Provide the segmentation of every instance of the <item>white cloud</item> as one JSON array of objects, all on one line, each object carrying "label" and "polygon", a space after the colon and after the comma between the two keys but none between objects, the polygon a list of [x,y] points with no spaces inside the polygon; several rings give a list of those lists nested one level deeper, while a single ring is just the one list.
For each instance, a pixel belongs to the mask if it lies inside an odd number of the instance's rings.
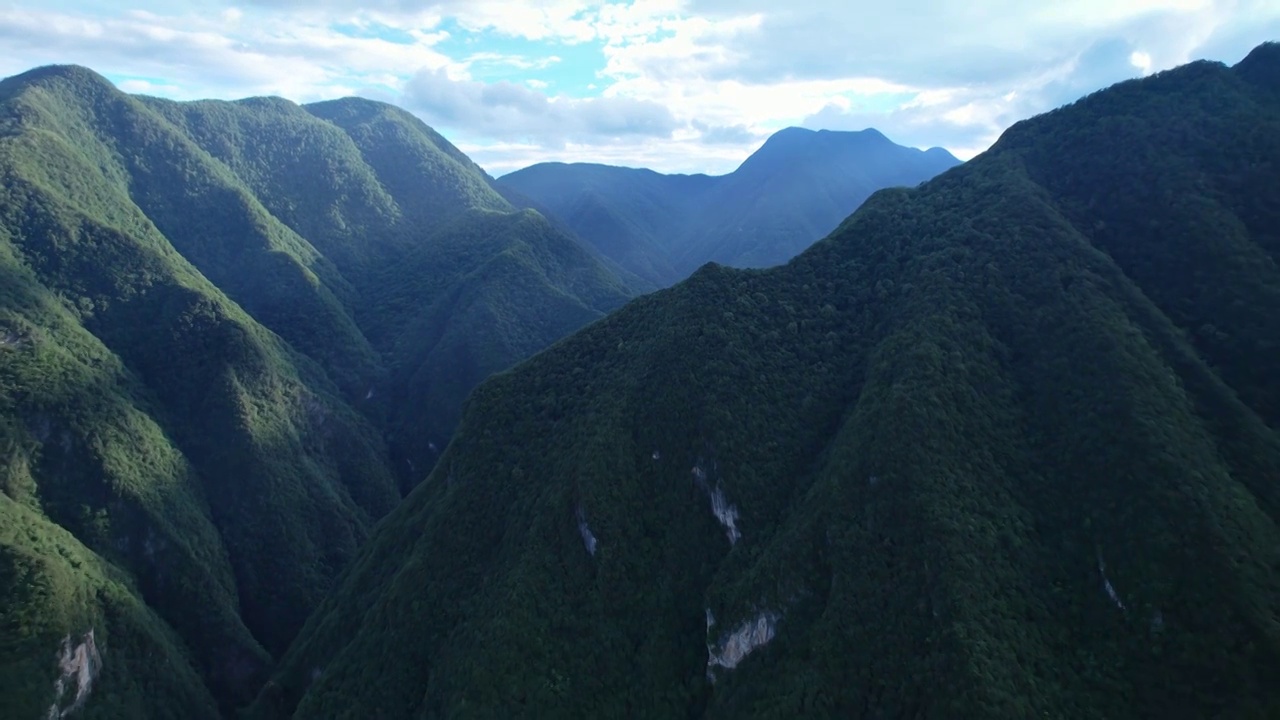
[{"label": "white cloud", "polygon": [[1138,51],[1134,51],[1130,56],[1129,60],[1131,65],[1141,71],[1145,75],[1151,73],[1152,60],[1150,55],[1144,52]]},{"label": "white cloud", "polygon": [[388,69],[447,66],[452,61],[425,42],[401,44],[374,37],[350,37],[325,26],[296,22],[291,18],[227,18],[224,14],[167,16],[141,10],[106,18],[37,9],[0,9],[0,38],[10,51],[0,62],[0,71],[10,75],[40,64],[67,63],[82,64],[112,75],[162,78],[166,86],[179,87],[176,98],[278,94],[302,101],[333,96],[334,89],[384,81],[397,76]]},{"label": "white cloud", "polygon": [[435,27],[445,18],[450,18],[469,31],[487,32],[539,41],[585,42],[596,38],[592,20],[594,11],[604,4],[599,0],[523,0],[517,3],[506,0],[250,0],[250,4],[260,8],[329,17],[363,17],[398,26],[413,25]]},{"label": "white cloud", "polygon": [[[893,140],[923,147],[941,144],[964,158],[983,149],[1013,122],[1123,79],[1161,70],[1201,56],[1234,62],[1261,40],[1280,36],[1280,4],[1270,0],[992,0],[912,0],[852,3],[842,0],[455,0],[133,0],[127,12],[84,0],[11,0],[0,8],[0,73],[12,74],[43,63],[81,63],[120,79],[125,90],[183,98],[279,94],[302,102],[355,92],[408,106],[497,169],[532,158],[590,159],[674,170],[728,171],[769,132],[791,124],[838,129],[879,128]],[[582,58],[599,57],[598,65],[582,68]]]},{"label": "white cloud", "polygon": [[518,70],[546,69],[560,62],[562,58],[552,55],[540,57],[530,57],[489,52],[480,52],[468,56],[459,61],[455,67],[457,76],[470,79],[472,66],[499,67],[505,67]]},{"label": "white cloud", "polygon": [[465,129],[469,132],[512,140],[531,139],[550,145],[559,146],[570,140],[585,141],[613,140],[638,136],[670,137],[678,122],[666,107],[655,102],[627,97],[603,97],[580,99],[565,97],[550,97],[534,89],[511,82],[486,83],[450,77],[444,69],[421,71],[406,84],[403,99],[407,108],[420,114],[430,123],[445,128]]},{"label": "white cloud", "polygon": [[698,139],[676,137],[659,139],[641,137],[625,144],[566,143],[562,146],[552,147],[537,143],[461,143],[458,147],[496,177],[536,163],[549,161],[602,163],[631,167],[659,168],[667,172],[697,173],[702,172],[721,173],[730,171],[742,162],[747,154],[763,143],[759,140],[744,150],[742,146],[734,144],[708,144]]},{"label": "white cloud", "polygon": [[149,95],[154,96],[170,96],[181,93],[181,88],[174,85],[161,84],[141,79],[129,79],[119,83],[118,86],[122,91],[133,94]]},{"label": "white cloud", "polygon": [[[966,18],[968,3],[936,2],[937,13],[918,23],[900,22],[866,26],[799,19],[794,12],[786,20],[812,29],[807,45],[784,39],[786,28],[763,23],[749,65],[725,69],[726,74],[756,76],[767,66],[766,74],[796,78],[848,74],[847,68],[866,68],[880,77],[896,79],[921,91],[915,98],[885,112],[845,111],[833,102],[805,120],[804,126],[840,129],[879,128],[895,140],[918,146],[941,145],[966,158],[986,148],[1013,122],[1053,108],[1118,81],[1172,67],[1202,56],[1235,63],[1256,43],[1280,33],[1280,4],[1243,0],[1239,2],[1089,0],[1085,2],[1014,3],[988,6],[988,13]],[[885,6],[890,14],[919,8],[920,2]],[[783,53],[783,45],[798,52]]]}]

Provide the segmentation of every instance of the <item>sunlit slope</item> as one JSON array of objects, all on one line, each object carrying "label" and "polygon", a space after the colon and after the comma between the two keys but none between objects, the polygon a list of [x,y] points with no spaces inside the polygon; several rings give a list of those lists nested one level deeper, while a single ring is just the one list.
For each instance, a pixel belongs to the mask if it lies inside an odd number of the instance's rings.
[{"label": "sunlit slope", "polygon": [[[445,445],[469,388],[623,302],[630,292],[577,242],[504,203],[478,168],[423,125],[376,103],[343,102],[396,120],[424,138],[417,175],[391,179],[368,156],[379,152],[410,156],[359,125],[341,127],[298,106],[275,99],[184,104],[127,96],[84,68],[51,66],[0,82],[0,491],[25,530],[0,544],[12,567],[0,575],[0,592],[15,599],[3,633],[15,641],[0,648],[0,665],[11,668],[13,708],[49,708],[55,701],[62,635],[96,638],[102,682],[83,696],[86,716],[170,716],[185,702],[196,716],[216,701],[223,712],[248,701],[373,526],[428,469],[435,455],[423,436]],[[425,365],[450,383],[447,392],[408,383],[409,376]],[[456,353],[442,360],[422,338],[438,326]],[[153,688],[168,700],[137,705]],[[387,440],[413,438],[397,454]],[[399,430],[398,422],[421,423],[418,432]]]}]

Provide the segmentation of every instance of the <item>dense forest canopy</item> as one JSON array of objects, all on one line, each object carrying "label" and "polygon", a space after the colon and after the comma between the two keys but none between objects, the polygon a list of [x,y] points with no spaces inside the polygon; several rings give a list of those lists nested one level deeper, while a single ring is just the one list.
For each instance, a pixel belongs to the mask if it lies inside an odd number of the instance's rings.
[{"label": "dense forest canopy", "polygon": [[[74,707],[81,677],[95,678],[85,711],[111,717],[212,716],[253,699],[269,670],[376,523],[428,471],[451,434],[464,400],[475,384],[622,304],[633,292],[597,255],[535,213],[510,206],[473,162],[416,118],[388,105],[353,99],[302,106],[278,99],[183,103],[127,95],[84,68],[48,66],[0,83],[0,538],[0,717],[42,717],[52,704]],[[58,660],[64,637],[69,644],[67,665]]]},{"label": "dense forest canopy", "polygon": [[740,271],[709,263],[676,287],[647,296],[477,388],[454,441],[432,474],[379,528],[306,626],[255,708],[261,717],[1041,717],[1262,718],[1280,715],[1280,352],[1280,46],[1264,45],[1234,68],[1203,61],[1116,86],[1010,128],[990,151],[918,188],[878,192],[830,236],[780,269]]},{"label": "dense forest canopy", "polygon": [[1115,86],[1011,127],[989,151],[956,168],[949,154],[900,148],[876,133],[781,132],[730,177],[670,176],[598,166],[538,166],[496,182],[444,138],[402,109],[357,98],[301,106],[276,98],[184,103],[127,95],[84,67],[44,67],[0,82],[0,717],[861,717],[1270,718],[1280,713],[1280,45],[1263,44],[1235,67],[1204,61]]}]

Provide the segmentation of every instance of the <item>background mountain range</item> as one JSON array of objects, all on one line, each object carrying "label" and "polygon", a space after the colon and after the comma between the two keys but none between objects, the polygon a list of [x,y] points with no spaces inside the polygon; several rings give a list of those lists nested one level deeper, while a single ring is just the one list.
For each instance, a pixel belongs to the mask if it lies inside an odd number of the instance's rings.
[{"label": "background mountain range", "polygon": [[512,190],[561,221],[606,257],[650,283],[664,287],[681,280],[708,261],[738,267],[764,267],[782,264],[831,231],[876,190],[896,186],[914,186],[960,163],[942,147],[925,151],[896,145],[873,128],[859,132],[815,131],[792,127],[774,134],[734,172],[723,176],[658,174],[652,171],[593,164],[542,163],[498,178],[498,188]]}]

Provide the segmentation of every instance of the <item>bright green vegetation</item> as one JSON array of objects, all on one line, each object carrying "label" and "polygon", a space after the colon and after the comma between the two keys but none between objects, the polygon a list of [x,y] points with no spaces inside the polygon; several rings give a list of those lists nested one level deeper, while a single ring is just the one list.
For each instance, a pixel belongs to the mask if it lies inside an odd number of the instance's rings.
[{"label": "bright green vegetation", "polygon": [[512,192],[513,201],[546,210],[623,269],[658,287],[672,285],[709,261],[736,267],[767,267],[785,262],[831,231],[876,190],[897,186],[914,186],[958,164],[957,160],[941,147],[925,151],[898,146],[873,129],[860,132],[813,131],[790,127],[773,135],[734,172],[723,176],[658,174],[652,171],[591,164],[542,163],[501,177],[497,187]]},{"label": "bright green vegetation", "polygon": [[92,632],[99,661],[85,666],[93,687],[80,711],[85,717],[210,717],[250,702],[307,617],[381,517],[427,472],[452,433],[463,400],[473,385],[620,305],[630,292],[593,254],[533,212],[516,210],[491,188],[489,178],[452,146],[407,113],[377,103],[350,99],[303,108],[277,99],[182,104],[125,95],[87,69],[51,66],[0,82],[0,672],[0,717],[42,717],[55,702],[72,705],[80,676],[58,687],[63,637],[74,645]]},{"label": "bright green vegetation", "polygon": [[[737,717],[1263,718],[1280,716],[1280,173],[1280,45],[1264,45],[1233,69],[1206,61],[1117,86],[1011,128],[991,151],[915,189],[882,190],[827,238],[783,267],[765,271],[707,266],[676,287],[643,298],[476,389],[455,438],[432,474],[379,526],[339,585],[309,620],[255,707],[263,717]],[[745,624],[741,647],[746,657],[725,657],[725,641]],[[730,667],[708,668],[709,648]],[[713,495],[732,528],[713,516]]]}]

